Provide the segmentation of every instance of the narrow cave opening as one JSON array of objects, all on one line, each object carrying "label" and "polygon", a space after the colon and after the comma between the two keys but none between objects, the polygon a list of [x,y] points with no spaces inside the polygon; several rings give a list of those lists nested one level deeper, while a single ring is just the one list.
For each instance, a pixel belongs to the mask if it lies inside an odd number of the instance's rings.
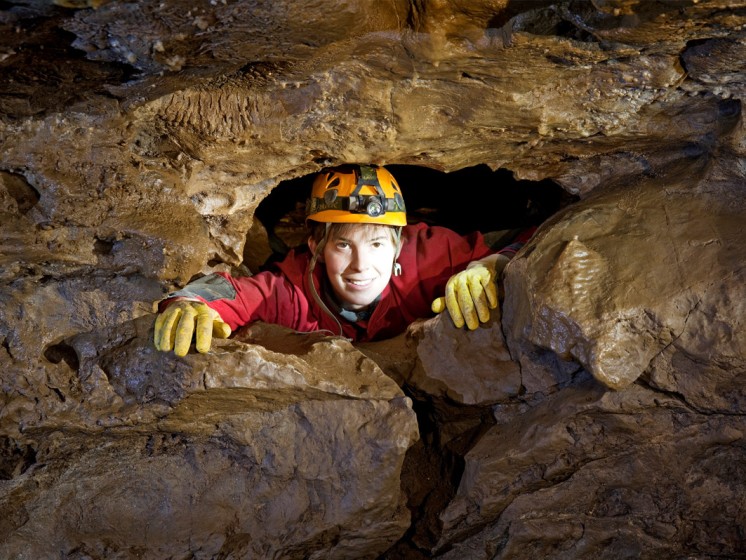
[{"label": "narrow cave opening", "polygon": [[[577,199],[552,180],[532,181],[516,179],[509,169],[492,170],[486,165],[478,165],[447,173],[428,168],[408,165],[386,165],[401,187],[407,207],[407,221],[411,224],[423,222],[429,225],[446,227],[464,235],[476,231],[482,232],[487,242],[496,250],[510,243],[514,237],[528,228],[542,224],[548,218]],[[429,558],[427,551],[437,545],[441,522],[438,517],[455,494],[465,469],[464,456],[479,438],[495,422],[490,406],[469,405],[430,395],[389,371],[385,363],[379,363],[382,370],[396,380],[404,393],[411,398],[417,419],[420,438],[407,453],[403,466],[401,484],[413,522],[405,534],[380,559]],[[272,255],[264,264],[263,268],[284,257],[289,249],[306,244],[305,205],[315,174],[281,182],[257,207],[255,216],[265,229]],[[369,343],[358,348],[377,362],[377,350],[387,354],[389,347]]]},{"label": "narrow cave opening", "polygon": [[[386,166],[398,181],[406,202],[408,223],[425,223],[449,228],[461,234],[480,231],[495,249],[509,243],[510,239],[526,228],[539,225],[560,209],[577,200],[551,179],[537,181],[519,180],[507,169],[492,170],[489,166],[482,164],[448,173],[420,166],[394,164]],[[255,216],[266,229],[271,255],[260,268],[264,269],[272,263],[284,257],[290,249],[306,244],[305,206],[315,174],[281,182],[256,208]]]}]

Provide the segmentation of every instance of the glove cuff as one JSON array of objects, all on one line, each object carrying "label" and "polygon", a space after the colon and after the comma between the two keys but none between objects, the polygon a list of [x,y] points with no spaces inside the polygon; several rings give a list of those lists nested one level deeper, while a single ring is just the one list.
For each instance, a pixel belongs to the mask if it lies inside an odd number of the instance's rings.
[{"label": "glove cuff", "polygon": [[492,273],[493,277],[496,280],[500,278],[505,267],[511,259],[506,254],[496,253],[480,259],[470,262],[466,268],[467,270],[476,266],[485,266]]},{"label": "glove cuff", "polygon": [[203,301],[197,298],[191,297],[170,295],[162,299],[154,301],[152,305],[153,311],[154,313],[158,313],[162,312],[171,304],[180,301],[191,301],[200,303],[204,303]]}]

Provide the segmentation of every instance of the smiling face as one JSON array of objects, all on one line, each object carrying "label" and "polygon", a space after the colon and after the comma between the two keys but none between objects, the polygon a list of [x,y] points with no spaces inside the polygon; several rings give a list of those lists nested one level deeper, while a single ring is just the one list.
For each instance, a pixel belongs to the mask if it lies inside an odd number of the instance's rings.
[{"label": "smiling face", "polygon": [[[327,276],[335,294],[345,308],[355,311],[363,309],[369,305],[381,294],[391,278],[396,249],[392,227],[387,226],[364,224],[356,224],[332,229],[323,250],[320,260],[325,263]],[[316,248],[316,242],[309,238],[309,246],[313,252]]]}]

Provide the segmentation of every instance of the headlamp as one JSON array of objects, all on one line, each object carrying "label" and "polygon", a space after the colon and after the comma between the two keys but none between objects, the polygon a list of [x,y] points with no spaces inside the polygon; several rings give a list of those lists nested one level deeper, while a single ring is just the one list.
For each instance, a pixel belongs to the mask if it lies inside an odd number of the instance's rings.
[{"label": "headlamp", "polygon": [[377,217],[385,213],[385,209],[377,197],[373,197],[365,204],[365,211],[369,216],[373,217]]},{"label": "headlamp", "polygon": [[348,198],[347,210],[353,213],[362,214],[366,214],[371,217],[377,217],[386,213],[386,209],[385,202],[381,200],[381,197],[377,195],[356,195]]}]

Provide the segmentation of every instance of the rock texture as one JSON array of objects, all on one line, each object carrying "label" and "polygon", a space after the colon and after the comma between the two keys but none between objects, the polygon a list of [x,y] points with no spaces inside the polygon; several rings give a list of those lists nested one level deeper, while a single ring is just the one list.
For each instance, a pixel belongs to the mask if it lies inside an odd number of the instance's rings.
[{"label": "rock texture", "polygon": [[[746,90],[746,3],[741,0],[540,0],[291,2],[62,0],[0,1],[0,505],[0,556],[10,558],[573,558],[744,557],[746,331],[744,327],[746,136],[742,105]],[[394,165],[403,170],[405,193],[428,192],[433,174],[453,179],[457,201],[437,202],[485,214],[526,182],[554,181],[577,200],[549,219],[505,271],[503,314],[473,334],[457,330],[443,317],[417,323],[397,339],[354,348],[342,340],[298,336],[260,324],[217,344],[214,353],[181,358],[155,353],[150,343],[153,301],[201,274],[216,270],[255,271],[270,252],[269,233],[254,214],[271,192],[332,164],[357,161]],[[496,172],[492,180],[477,184],[459,173],[480,164]]]},{"label": "rock texture", "polygon": [[398,539],[409,525],[409,513],[401,502],[400,473],[405,451],[417,438],[416,420],[409,401],[396,384],[346,342],[255,328],[228,342],[218,343],[212,353],[177,360],[152,349],[152,320],[145,318],[122,325],[113,332],[78,335],[57,351],[79,359],[72,377],[79,385],[75,395],[65,398],[62,390],[53,387],[64,409],[36,426],[22,429],[24,439],[3,437],[7,474],[2,500],[5,517],[0,555],[4,558],[109,558],[220,557],[305,558],[311,549],[316,558],[376,557]]},{"label": "rock texture", "polygon": [[[563,214],[558,225],[535,237],[523,258],[513,262],[508,274],[508,288],[514,296],[506,307],[506,322],[518,345],[521,339],[554,351],[559,355],[578,360],[605,385],[618,389],[626,387],[649,368],[654,358],[660,364],[664,350],[675,348],[687,355],[697,354],[704,335],[710,361],[727,364],[726,369],[735,373],[744,370],[743,339],[737,333],[743,317],[737,305],[725,304],[716,293],[728,292],[737,300],[741,299],[731,277],[739,277],[746,254],[738,241],[746,205],[733,197],[732,185],[738,184],[738,174],[696,161],[633,186],[625,185],[620,189],[611,186],[588,197],[583,204]],[[714,316],[717,308],[730,316],[735,332],[715,342],[707,333],[717,325],[704,325],[699,315]]]},{"label": "rock texture", "polygon": [[501,411],[499,421],[466,456],[466,466],[457,495],[442,515],[443,531],[441,543],[459,543],[440,558],[581,558],[673,558],[691,554],[705,557],[740,556],[745,544],[742,531],[746,517],[740,498],[744,476],[743,419],[729,415],[697,413],[679,399],[638,386],[612,394],[586,381],[565,389],[532,409],[507,416]]}]

